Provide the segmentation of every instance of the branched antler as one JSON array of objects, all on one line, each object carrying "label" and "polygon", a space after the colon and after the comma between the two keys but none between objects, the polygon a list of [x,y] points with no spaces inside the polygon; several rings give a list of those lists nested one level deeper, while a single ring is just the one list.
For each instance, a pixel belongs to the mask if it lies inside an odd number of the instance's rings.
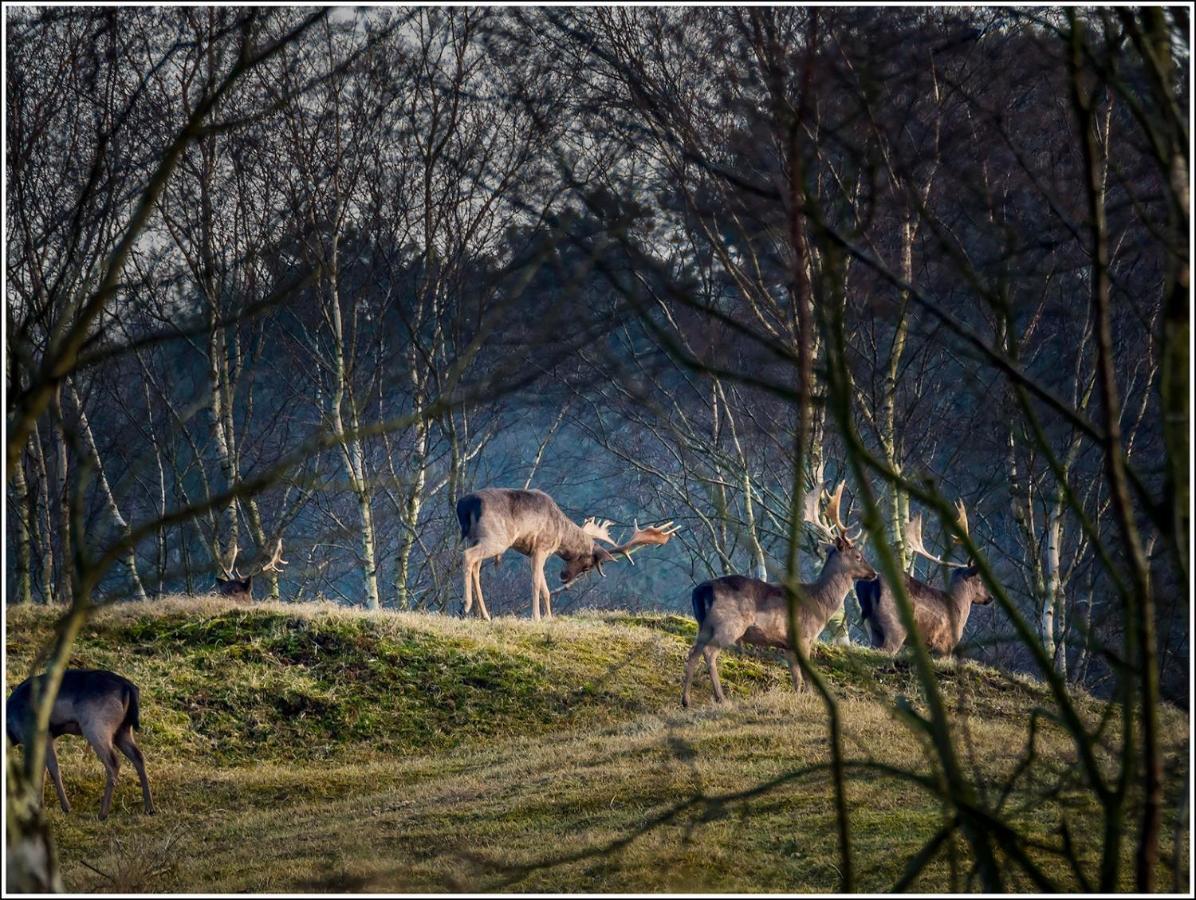
[{"label": "branched antler", "polygon": [[611,536],[609,530],[614,523],[609,520],[599,520],[595,518],[587,518],[582,525],[582,530],[593,539],[602,541],[612,546],[616,546],[617,542]]},{"label": "branched antler", "polygon": [[[860,538],[862,530],[853,535],[848,534],[848,527],[842,521],[840,509],[846,481],[840,481],[833,493],[828,495],[821,485],[806,493],[803,499],[803,520],[814,528],[826,542],[833,542],[839,537],[851,544]],[[827,497],[824,509],[822,501]]]},{"label": "branched antler", "polygon": [[289,565],[288,561],[282,559],[283,547],[283,541],[281,535],[277,539],[269,560],[260,567],[259,572],[273,572],[282,573],[281,566]]},{"label": "branched antler", "polygon": [[[913,552],[935,563],[954,568],[966,568],[968,564],[952,562],[930,554],[924,547],[922,532],[923,522],[920,513],[908,519],[903,529],[905,544]],[[962,502],[957,502],[956,507],[958,514],[960,528],[965,534],[969,534],[966,511]]]},{"label": "branched antler", "polygon": [[616,547],[611,551],[612,555],[623,554],[634,566],[634,562],[631,558],[631,553],[640,547],[653,545],[658,546],[666,544],[672,536],[681,530],[682,526],[674,524],[673,520],[654,526],[649,526],[642,529],[638,526],[638,520],[636,520],[631,538],[625,543]]},{"label": "branched antler", "polygon": [[[280,535],[276,540],[267,561],[250,573],[249,577],[267,572],[282,573],[281,567],[290,564],[282,558],[283,550],[283,541]],[[244,580],[247,576],[241,574],[235,566],[236,560],[239,553],[237,542],[233,540],[224,558],[216,562],[222,573],[222,577],[226,580]]]},{"label": "branched antler", "polygon": [[239,580],[243,577],[236,570],[235,565],[239,550],[236,539],[230,545],[224,557],[216,560],[217,564],[226,580]]}]

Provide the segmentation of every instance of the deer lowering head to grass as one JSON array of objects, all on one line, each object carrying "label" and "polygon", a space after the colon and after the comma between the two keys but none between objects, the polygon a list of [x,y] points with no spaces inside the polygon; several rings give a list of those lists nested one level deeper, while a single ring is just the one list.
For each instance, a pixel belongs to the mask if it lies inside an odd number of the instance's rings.
[{"label": "deer lowering head to grass", "polygon": [[[688,707],[690,686],[701,655],[705,656],[717,702],[726,699],[719,680],[717,657],[722,650],[741,641],[786,650],[795,691],[803,691],[804,682],[789,635],[787,594],[784,587],[733,574],[699,584],[692,593],[693,610],[699,626],[697,639],[687,658],[681,700],[683,706]],[[801,601],[796,611],[797,639],[804,654],[843,603],[855,579],[876,577],[875,571],[865,559],[841,521],[839,509],[845,484],[840,483],[830,498],[825,514],[818,509],[823,491],[817,489],[808,496],[804,505],[805,519],[825,537],[825,562],[816,582],[801,585]]]},{"label": "deer lowering head to grass", "polygon": [[238,550],[237,543],[233,541],[226,556],[219,564],[224,578],[216,577],[217,592],[220,596],[227,597],[239,603],[248,603],[252,601],[252,582],[254,577],[266,572],[274,572],[281,573],[281,567],[289,564],[282,557],[283,550],[281,537],[278,537],[268,560],[259,566],[257,570],[248,575],[241,575],[235,567]]},{"label": "deer lowering head to grass", "polygon": [[[922,518],[920,514],[907,521],[904,531],[905,543],[914,553],[952,569],[946,592],[903,573],[907,595],[911,604],[916,628],[928,648],[937,653],[946,655],[952,653],[960,642],[973,604],[987,605],[993,599],[972,561],[963,564],[946,561],[927,552],[922,540]],[[872,648],[895,654],[906,643],[908,632],[901,619],[891,587],[883,578],[857,581],[855,588],[863,619],[869,630]],[[957,505],[960,529],[968,534],[967,512],[961,501]]]},{"label": "deer lowering head to grass", "polygon": [[592,569],[604,576],[603,566],[622,556],[630,561],[632,552],[640,547],[665,544],[676,530],[671,523],[640,529],[637,525],[628,541],[620,545],[610,535],[611,522],[588,519],[580,526],[571,521],[548,495],[542,491],[488,488],[464,496],[457,503],[456,509],[464,543],[464,614],[470,614],[476,593],[479,614],[486,619],[490,619],[481,589],[480,573],[483,563],[512,549],[532,558],[532,613],[535,620],[541,619],[541,600],[547,617],[551,617],[551,594],[544,573],[544,565],[550,555],[558,555],[565,563],[561,576],[563,588]]},{"label": "deer lowering head to grass", "polygon": [[[91,746],[106,770],[107,778],[100,806],[99,819],[107,819],[119,769],[118,750],[132,762],[139,776],[145,814],[154,814],[154,808],[143,756],[133,737],[133,730],[140,730],[139,690],[132,682],[110,671],[98,670],[68,669],[64,673],[61,685],[52,707],[45,761],[63,811],[69,813],[70,807],[61,778],[54,746],[55,739],[64,734],[82,735]],[[6,712],[6,731],[12,744],[28,746],[34,725],[32,702],[33,678],[18,685],[9,697]],[[40,684],[45,676],[35,676]],[[44,792],[44,771],[41,785]]]}]

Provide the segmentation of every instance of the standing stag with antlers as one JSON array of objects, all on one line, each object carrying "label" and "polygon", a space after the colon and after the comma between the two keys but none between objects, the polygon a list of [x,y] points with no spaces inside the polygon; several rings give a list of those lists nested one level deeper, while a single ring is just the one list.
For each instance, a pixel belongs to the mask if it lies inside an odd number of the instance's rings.
[{"label": "standing stag with antlers", "polygon": [[562,589],[593,568],[604,576],[603,565],[623,556],[630,561],[630,554],[639,547],[665,544],[677,530],[671,523],[640,529],[637,525],[628,541],[620,545],[610,535],[611,522],[588,519],[580,526],[569,520],[548,494],[538,490],[488,488],[466,495],[457,502],[456,510],[464,543],[464,615],[470,614],[476,592],[479,614],[486,619],[490,619],[481,590],[480,571],[485,560],[499,557],[510,548],[532,558],[532,613],[535,620],[541,619],[541,600],[545,615],[551,619],[551,594],[544,573],[544,565],[549,556],[555,554],[566,562],[561,574]]},{"label": "standing stag with antlers", "polygon": [[225,558],[218,563],[223,577],[216,577],[218,594],[241,603],[249,603],[252,599],[252,581],[254,577],[266,572],[282,573],[282,568],[289,563],[282,559],[283,547],[281,536],[277,538],[269,559],[248,575],[240,575],[235,566],[239,548],[234,540]]},{"label": "standing stag with antlers", "polygon": [[[803,691],[804,682],[790,638],[788,623],[788,599],[785,587],[733,574],[705,582],[695,588],[692,595],[693,610],[699,626],[697,639],[687,658],[682,689],[682,706],[688,707],[690,687],[701,655],[705,656],[717,702],[725,700],[718,673],[717,658],[721,650],[741,642],[786,650],[795,691]],[[815,582],[801,585],[801,599],[796,610],[796,637],[804,655],[835,612],[841,608],[855,578],[874,578],[877,574],[855,545],[858,536],[850,536],[839,512],[844,486],[841,481],[828,501],[825,513],[818,508],[825,492],[817,488],[806,496],[803,506],[804,518],[824,539],[825,562]]]},{"label": "standing stag with antlers", "polygon": [[[913,610],[916,629],[930,650],[946,655],[952,652],[960,642],[973,604],[988,605],[992,598],[971,560],[965,564],[950,562],[930,554],[924,547],[922,535],[922,518],[920,513],[907,521],[904,530],[905,543],[915,554],[952,569],[946,592],[904,573],[905,588]],[[890,585],[880,577],[858,581],[855,586],[862,616],[868,627],[873,648],[895,654],[904,644],[909,634],[900,617]],[[966,510],[961,500],[956,505],[961,532],[969,534]]]}]

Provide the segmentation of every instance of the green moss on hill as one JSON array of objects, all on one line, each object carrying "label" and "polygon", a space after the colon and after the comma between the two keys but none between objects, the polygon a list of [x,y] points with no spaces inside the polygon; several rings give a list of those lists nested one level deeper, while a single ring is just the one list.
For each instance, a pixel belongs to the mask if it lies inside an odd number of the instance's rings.
[{"label": "green moss on hill", "polygon": [[[560,621],[539,626],[501,622],[490,632],[481,624],[434,616],[366,614],[309,606],[294,611],[284,606],[231,607],[210,603],[195,607],[169,603],[159,607],[131,604],[98,613],[79,636],[70,663],[75,666],[109,668],[134,680],[142,688],[143,722],[154,743],[168,750],[228,762],[321,758],[366,747],[379,752],[433,751],[480,739],[620,721],[667,703],[677,695],[682,642],[663,638],[650,629],[609,627],[596,620]],[[49,638],[52,612],[35,608],[9,610],[7,673],[12,684],[26,675],[33,649]],[[729,659],[723,669],[730,688],[744,694],[777,683],[784,673],[755,659]]]},{"label": "green moss on hill", "polygon": [[[778,653],[749,650],[722,654],[723,682],[734,703],[714,706],[704,671],[695,684],[695,709],[678,708],[679,676],[697,626],[682,616],[617,613],[570,616],[541,624],[508,618],[486,623],[436,615],[369,613],[326,605],[261,604],[246,608],[208,599],[180,598],[101,609],[81,632],[71,663],[117,670],[141,686],[144,747],[160,813],[141,817],[135,778],[121,777],[113,817],[102,824],[93,817],[102,781],[99,765],[79,738],[62,738],[58,751],[73,813],[48,809],[69,887],[87,890],[308,891],[312,890],[833,891],[838,885],[834,806],[827,764],[826,711],[820,697],[794,695]],[[886,890],[942,824],[941,801],[916,784],[867,768],[871,761],[920,773],[937,765],[920,729],[899,709],[918,705],[919,687],[908,663],[856,647],[818,646],[814,660],[839,699],[846,755],[852,762],[849,803],[861,889]],[[1055,844],[1063,815],[1088,865],[1098,859],[1099,818],[1090,794],[1082,789],[1070,739],[1046,716],[1037,733],[1033,771],[1020,770],[1033,710],[1052,708],[1042,684],[978,665],[938,661],[935,669],[974,778],[995,792],[1011,782],[1007,813],[1042,847]],[[55,612],[37,607],[8,609],[6,670],[11,683],[24,677],[34,654],[51,636]],[[1168,797],[1178,790],[1188,743],[1188,720],[1170,708],[1164,712]],[[940,892],[954,886],[949,860],[939,854],[914,885]],[[1075,890],[1074,875],[1057,853],[1033,851],[1058,884]],[[1175,808],[1168,806],[1160,878],[1166,879]],[[1077,694],[1080,711],[1095,727],[1102,705]],[[746,800],[722,801],[745,790],[782,777],[777,786]],[[681,803],[680,813],[624,844],[651,820]],[[1010,890],[1034,887],[1009,864]],[[969,870],[966,848],[959,842],[956,872]]]}]

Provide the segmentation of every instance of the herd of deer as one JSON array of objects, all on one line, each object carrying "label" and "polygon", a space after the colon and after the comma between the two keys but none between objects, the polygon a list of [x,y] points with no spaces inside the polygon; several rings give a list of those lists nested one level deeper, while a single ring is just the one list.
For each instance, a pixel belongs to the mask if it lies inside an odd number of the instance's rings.
[{"label": "herd of deer", "polygon": [[[592,569],[604,576],[603,566],[622,558],[629,560],[638,548],[664,545],[679,529],[670,522],[641,529],[637,523],[629,539],[620,545],[610,535],[611,522],[588,519],[580,526],[569,519],[546,493],[538,490],[483,489],[459,499],[456,509],[464,545],[464,615],[470,615],[476,598],[478,615],[489,620],[479,577],[483,563],[512,549],[532,559],[532,618],[551,617],[551,596],[543,568],[552,554],[564,560],[559,591]],[[867,561],[839,515],[844,486],[841,482],[831,495],[818,488],[806,496],[802,516],[821,537],[825,560],[815,582],[801,585],[796,613],[796,640],[804,655],[854,587],[874,648],[895,654],[908,639],[890,586]],[[134,683],[109,671],[73,669],[66,671],[52,707],[45,759],[64,813],[70,809],[58,768],[53,741],[62,734],[81,734],[105,766],[107,776],[99,818],[107,818],[119,767],[118,750],[134,764],[140,778],[145,813],[152,814],[154,809],[143,757],[131,733],[140,728],[139,693]],[[692,609],[700,629],[685,664],[681,703],[688,707],[691,683],[701,656],[705,656],[716,700],[724,701],[716,659],[723,649],[742,642],[785,650],[795,690],[803,690],[803,680],[789,635],[787,592],[783,587],[737,574],[702,582],[692,592]],[[972,604],[992,602],[975,566],[946,562],[924,550],[920,515],[906,523],[905,545],[920,556],[954,569],[945,592],[906,574],[905,585],[920,637],[931,650],[947,655],[959,644]],[[264,564],[246,577],[236,569],[237,546],[233,543],[221,564],[223,578],[216,578],[218,593],[244,603],[251,599],[253,577],[262,572],[282,572],[282,538],[277,539]],[[33,678],[19,684],[6,703],[6,731],[14,745],[26,744],[33,720]],[[967,533],[966,510],[958,504],[959,527]]]},{"label": "herd of deer", "polygon": [[[464,614],[470,614],[476,593],[479,615],[488,620],[479,573],[484,562],[513,549],[532,559],[532,616],[539,621],[542,601],[545,615],[551,617],[551,594],[543,570],[548,557],[555,554],[564,561],[561,590],[593,568],[604,575],[602,566],[643,546],[665,544],[678,529],[670,522],[641,530],[637,524],[629,540],[619,545],[609,534],[610,522],[588,519],[580,526],[571,521],[548,495],[538,490],[484,489],[459,499],[457,512],[464,548]],[[845,485],[842,481],[830,496],[819,488],[806,495],[802,516],[822,538],[825,561],[816,582],[800,586],[805,601],[796,608],[797,641],[803,654],[841,606],[854,586],[874,648],[896,654],[908,638],[891,589],[866,560],[839,514]],[[689,690],[700,656],[705,656],[717,701],[724,701],[716,660],[721,650],[741,642],[786,650],[795,690],[803,690],[803,681],[789,636],[787,592],[780,586],[735,574],[700,583],[692,593],[692,608],[700,629],[687,659],[682,690],[682,706],[689,706]],[[905,575],[905,585],[920,636],[930,649],[946,655],[959,645],[972,603],[986,604],[992,600],[975,567],[948,562],[925,551],[920,515],[906,523],[905,544],[915,553],[954,570],[945,591]],[[966,533],[968,525],[963,503],[957,505],[960,528]]]}]

